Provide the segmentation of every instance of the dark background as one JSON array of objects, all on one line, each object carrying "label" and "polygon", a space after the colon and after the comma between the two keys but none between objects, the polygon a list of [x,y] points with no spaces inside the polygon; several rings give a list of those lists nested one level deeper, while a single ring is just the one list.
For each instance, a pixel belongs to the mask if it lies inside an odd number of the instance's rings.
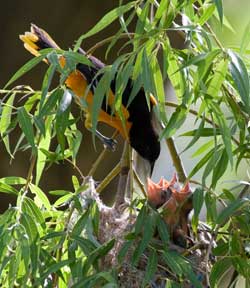
[{"label": "dark background", "polygon": [[[97,0],[88,1],[78,0],[65,0],[67,1],[55,0],[32,1],[24,0],[15,0],[11,1],[1,1],[0,18],[1,35],[0,56],[0,90],[14,73],[32,57],[24,48],[22,43],[19,39],[19,35],[30,29],[30,23],[34,23],[48,32],[61,47],[65,49],[72,46],[79,36],[89,30],[101,17],[118,4],[118,1],[107,0],[103,1]],[[71,178],[72,174],[78,175],[67,162],[52,166],[44,172],[40,185],[42,189],[46,192],[57,189],[72,189]],[[30,152],[18,153],[10,165],[10,159],[1,142],[0,144],[0,177],[13,176],[19,176],[26,177],[28,173]],[[83,141],[79,151],[77,163],[85,176],[90,169],[92,164],[103,148],[98,139],[96,142],[96,151],[93,146],[90,133],[84,129],[84,124],[82,124]],[[45,70],[47,68],[45,64],[41,63],[12,86],[19,84],[26,84],[35,89],[40,89]],[[100,181],[110,171],[119,160],[122,147],[121,139],[118,137],[119,144],[115,153],[109,152],[105,158],[105,165],[101,165],[95,175],[95,180]],[[82,46],[86,50],[99,41],[115,33],[119,23],[116,23],[100,33],[86,40]],[[104,58],[105,46],[95,51],[95,56],[99,58],[103,61],[107,61],[111,63],[116,56],[116,52],[114,49],[110,54],[110,58],[106,60]],[[1,193],[0,196],[1,201],[0,210],[3,211],[7,207],[10,200],[8,196]],[[102,126],[100,130],[107,135],[112,135],[113,131],[107,127]],[[17,133],[11,134],[11,144],[13,149],[18,137]],[[115,182],[112,186],[108,191],[115,191]],[[78,109],[73,107],[76,114]],[[110,200],[107,194],[105,199]]]}]

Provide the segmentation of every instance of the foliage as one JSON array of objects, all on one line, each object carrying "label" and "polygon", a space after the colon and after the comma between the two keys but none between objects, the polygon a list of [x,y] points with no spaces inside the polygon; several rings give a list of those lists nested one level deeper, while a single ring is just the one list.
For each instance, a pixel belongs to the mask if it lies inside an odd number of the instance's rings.
[{"label": "foliage", "polygon": [[[78,150],[83,136],[76,123],[82,119],[72,116],[71,107],[75,96],[66,89],[63,82],[78,63],[90,63],[86,57],[76,52],[83,40],[101,31],[115,21],[119,21],[120,29],[115,35],[98,43],[86,53],[92,53],[104,44],[109,43],[106,52],[107,56],[120,38],[127,38],[114,63],[102,70],[104,81],[100,81],[96,88],[92,116],[93,131],[96,127],[98,115],[102,101],[109,90],[109,84],[112,79],[116,78],[116,96],[113,110],[121,114],[121,97],[128,81],[132,79],[134,88],[131,93],[129,103],[143,85],[148,102],[151,94],[155,95],[158,102],[158,116],[164,127],[160,138],[170,139],[178,131],[190,113],[195,115],[196,128],[180,135],[191,139],[185,150],[195,146],[201,137],[209,140],[202,146],[197,146],[196,156],[202,156],[187,177],[192,183],[192,178],[197,172],[202,171],[202,177],[194,194],[194,215],[192,221],[193,230],[197,232],[198,218],[203,203],[207,209],[207,221],[211,226],[212,239],[218,244],[212,253],[219,258],[209,275],[211,287],[216,287],[224,273],[231,267],[246,279],[250,279],[249,258],[249,199],[245,198],[248,183],[237,181],[243,191],[238,198],[231,190],[218,188],[217,184],[228,168],[237,170],[241,162],[248,161],[250,140],[249,133],[250,99],[249,68],[249,35],[244,35],[241,46],[229,49],[223,46],[210,25],[210,20],[216,18],[224,26],[222,1],[180,1],[174,0],[148,1],[136,0],[119,6],[103,17],[93,28],[78,39],[73,51],[45,49],[39,57],[33,58],[17,71],[2,91],[3,95],[0,105],[1,116],[0,125],[0,135],[10,157],[14,158],[17,152],[29,149],[32,156],[27,180],[19,177],[0,178],[0,192],[14,195],[17,199],[15,207],[10,207],[0,218],[0,282],[3,287],[21,286],[26,287],[91,287],[103,285],[100,287],[117,287],[117,268],[101,271],[98,267],[98,262],[114,245],[113,241],[102,244],[96,240],[96,223],[99,217],[94,203],[82,214],[77,195],[87,188],[78,183],[83,179],[71,176],[75,191],[50,191],[59,197],[54,204],[50,203],[46,195],[38,186],[46,164],[51,165],[65,159],[75,166]],[[138,245],[138,249],[132,258],[132,266],[136,264],[146,248],[150,247],[150,256],[144,285],[150,282],[157,267],[158,255],[151,242],[156,226],[163,242],[167,245],[169,241],[166,230],[161,224],[158,213],[152,211],[146,206],[140,210],[134,230],[128,238],[120,254],[120,262],[130,245]],[[186,276],[193,285],[198,285],[196,279],[183,256],[171,253],[167,248],[162,251],[166,264],[175,276],[175,281],[168,282],[167,287],[174,287]],[[31,87],[21,86],[6,90],[11,84],[46,58],[51,62],[44,77],[41,91],[34,91]],[[176,103],[165,101],[164,82],[168,77],[177,97]],[[170,41],[170,32],[178,35],[182,39],[183,49],[177,49]],[[21,135],[14,148],[10,144],[11,131],[21,128]],[[50,90],[51,82],[57,70],[62,73],[57,88]],[[72,228],[68,228],[74,210],[78,210],[82,215]],[[58,55],[65,55],[67,65],[62,69],[58,60]],[[22,106],[17,106],[15,99],[21,95],[25,96]],[[51,142],[53,138],[57,139],[58,144],[55,150],[51,150]],[[170,115],[166,113],[166,106],[174,107],[175,111]],[[84,99],[75,99],[81,107],[85,107]],[[142,228],[145,223],[149,223],[149,228],[145,234]],[[218,203],[222,204],[223,210],[218,210]],[[32,178],[34,170],[36,177]]]}]

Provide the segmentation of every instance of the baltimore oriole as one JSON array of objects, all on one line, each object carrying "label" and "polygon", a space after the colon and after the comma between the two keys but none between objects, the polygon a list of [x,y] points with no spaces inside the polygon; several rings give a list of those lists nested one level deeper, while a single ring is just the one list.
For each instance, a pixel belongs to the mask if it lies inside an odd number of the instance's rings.
[{"label": "baltimore oriole", "polygon": [[[133,82],[130,78],[122,96],[122,113],[125,120],[125,126],[116,112],[112,114],[113,108],[113,104],[115,100],[115,80],[111,80],[110,91],[108,101],[104,100],[98,117],[98,121],[103,122],[116,129],[142,157],[150,162],[152,172],[154,164],[160,153],[160,144],[158,139],[158,135],[152,123],[152,107],[157,103],[153,96],[150,97],[150,109],[148,106],[143,86],[137,94],[132,102],[127,106],[129,97],[133,87]],[[96,85],[96,81],[99,81],[102,76],[97,74],[105,65],[95,57],[86,55],[85,51],[79,48],[78,53],[84,54],[92,63],[91,67],[85,64],[80,63],[76,65],[76,70],[69,75],[65,82],[67,88],[72,90],[75,95],[79,97],[84,97],[88,106],[85,112],[86,116],[85,127],[91,129],[91,114],[93,103],[93,96]],[[24,47],[35,56],[39,56],[39,51],[48,48],[54,48],[59,49],[59,47],[54,41],[46,32],[35,25],[31,23],[31,31],[19,36],[24,43]],[[104,136],[98,131],[96,131],[98,137],[103,141],[106,146],[113,146],[112,140]],[[66,60],[62,55],[59,60],[61,67],[65,65]],[[89,85],[89,92],[85,92]]]}]

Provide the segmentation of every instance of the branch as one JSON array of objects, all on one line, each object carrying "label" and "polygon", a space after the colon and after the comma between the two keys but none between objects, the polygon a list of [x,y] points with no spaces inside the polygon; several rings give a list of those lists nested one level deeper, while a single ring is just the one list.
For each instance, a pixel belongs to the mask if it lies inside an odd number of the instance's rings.
[{"label": "branch", "polygon": [[[205,116],[205,121],[211,125],[217,127],[215,128],[219,128],[219,126],[210,119],[206,117]],[[177,108],[179,105],[177,103],[171,102],[165,102],[165,105],[171,107]],[[189,109],[189,113],[199,117],[200,118],[202,118],[202,115],[199,115],[199,113],[193,109]],[[240,144],[240,143],[237,139],[232,136],[231,137],[231,138],[235,143],[238,147]]]},{"label": "branch", "polygon": [[117,208],[124,203],[125,203],[125,196],[127,188],[128,179],[128,175],[130,168],[129,145],[127,141],[125,141],[122,155],[120,162],[120,168],[121,170],[118,184],[116,196],[115,203],[114,207]]},{"label": "branch", "polygon": [[168,147],[170,153],[171,159],[172,157],[173,165],[174,165],[180,182],[184,183],[187,179],[186,173],[182,162],[178,152],[176,146],[172,137],[167,139],[166,138],[166,143]]}]

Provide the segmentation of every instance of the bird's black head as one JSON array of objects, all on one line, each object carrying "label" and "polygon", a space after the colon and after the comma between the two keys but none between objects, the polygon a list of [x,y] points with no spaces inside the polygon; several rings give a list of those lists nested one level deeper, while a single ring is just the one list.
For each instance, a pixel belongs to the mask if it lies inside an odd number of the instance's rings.
[{"label": "bird's black head", "polygon": [[148,123],[148,125],[144,125],[143,123],[139,123],[142,125],[137,125],[133,124],[130,130],[130,143],[132,147],[133,148],[145,159],[149,161],[151,168],[151,172],[152,174],[155,162],[159,156],[160,152],[160,143],[158,137],[158,135],[151,125],[151,123]]}]

